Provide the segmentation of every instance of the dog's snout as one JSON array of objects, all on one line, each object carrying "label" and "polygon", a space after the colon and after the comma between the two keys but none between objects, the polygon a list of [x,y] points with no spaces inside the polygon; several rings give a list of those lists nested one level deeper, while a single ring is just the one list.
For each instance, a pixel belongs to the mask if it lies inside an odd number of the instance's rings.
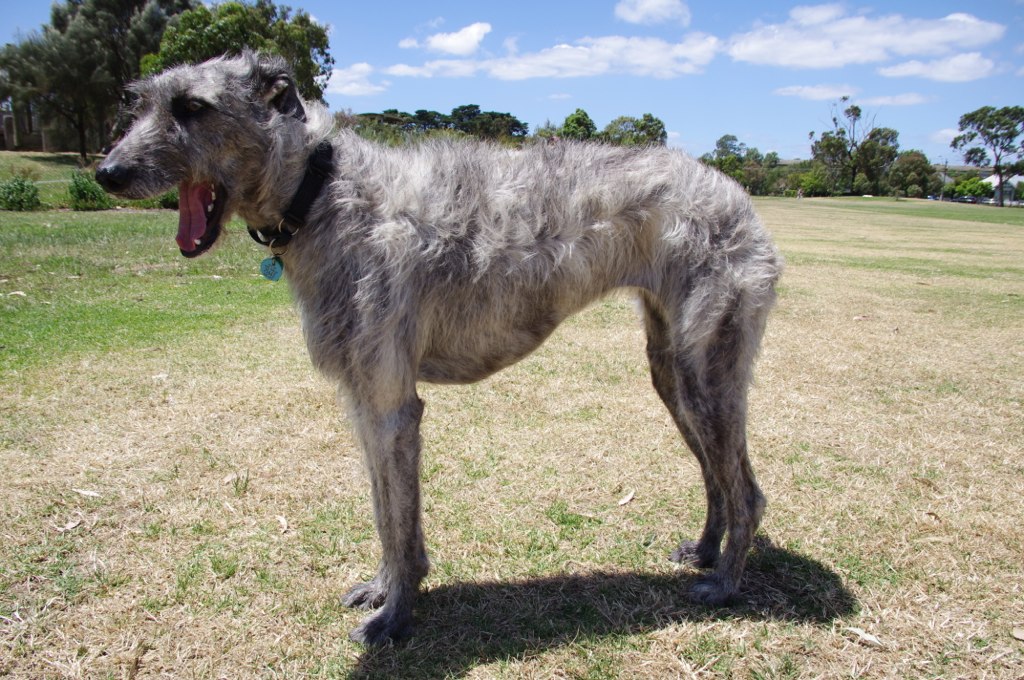
[{"label": "dog's snout", "polygon": [[97,182],[106,190],[115,193],[123,191],[127,189],[134,177],[134,173],[129,167],[119,164],[114,164],[108,165],[104,163],[97,169],[95,177]]}]

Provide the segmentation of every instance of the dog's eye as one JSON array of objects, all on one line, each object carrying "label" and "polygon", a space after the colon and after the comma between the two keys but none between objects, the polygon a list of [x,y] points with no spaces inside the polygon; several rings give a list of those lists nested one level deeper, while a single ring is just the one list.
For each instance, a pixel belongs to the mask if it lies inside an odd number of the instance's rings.
[{"label": "dog's eye", "polygon": [[175,118],[182,120],[192,118],[206,111],[209,107],[207,103],[200,99],[181,96],[174,98],[171,103],[171,111]]}]

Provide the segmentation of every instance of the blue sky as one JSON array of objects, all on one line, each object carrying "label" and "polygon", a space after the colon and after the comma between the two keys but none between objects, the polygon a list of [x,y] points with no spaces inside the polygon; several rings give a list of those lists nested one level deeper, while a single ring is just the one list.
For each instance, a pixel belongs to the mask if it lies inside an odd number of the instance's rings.
[{"label": "blue sky", "polygon": [[[586,110],[600,128],[617,116],[653,113],[665,122],[672,143],[695,155],[711,150],[721,134],[734,134],[745,144],[789,158],[809,157],[807,134],[830,127],[830,103],[848,94],[877,125],[898,129],[902,149],[922,149],[934,162],[961,160],[948,146],[960,115],[984,105],[1024,105],[1024,0],[948,1],[805,4],[772,1],[582,0],[555,2],[472,3],[441,0],[430,2],[344,3],[328,0],[290,0],[328,26],[336,70],[329,83],[327,98],[330,108],[364,112],[395,108],[408,111],[423,108],[446,112],[461,104],[477,104],[486,110],[510,112],[534,128],[549,120],[558,123],[578,107]],[[49,2],[2,2],[1,43],[48,21]]]}]

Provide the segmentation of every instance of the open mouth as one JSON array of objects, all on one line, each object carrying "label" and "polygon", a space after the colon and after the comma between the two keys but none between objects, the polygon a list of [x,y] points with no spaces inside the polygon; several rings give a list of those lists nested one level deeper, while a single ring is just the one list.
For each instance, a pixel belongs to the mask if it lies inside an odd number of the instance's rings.
[{"label": "open mouth", "polygon": [[227,199],[227,193],[224,187],[209,183],[192,183],[184,180],[179,186],[179,227],[176,241],[183,256],[190,258],[197,257],[212,247],[220,235]]}]

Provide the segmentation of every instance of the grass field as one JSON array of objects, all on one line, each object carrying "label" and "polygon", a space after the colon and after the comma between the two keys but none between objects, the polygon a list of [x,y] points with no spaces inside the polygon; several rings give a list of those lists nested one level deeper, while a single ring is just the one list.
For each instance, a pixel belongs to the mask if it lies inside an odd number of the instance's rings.
[{"label": "grass field", "polygon": [[[75,153],[59,152],[20,152],[0,151],[0,182],[13,177],[22,177],[33,182],[39,191],[39,196],[43,209],[60,209],[69,208],[72,204],[69,189],[72,176],[80,170],[90,174],[94,171],[95,165],[101,157],[96,155],[90,155],[88,165],[84,166],[79,155]],[[117,206],[132,207],[157,208],[161,206],[157,199],[135,200],[112,199]]]},{"label": "grass field", "polygon": [[765,199],[757,204],[788,260],[777,309],[770,323],[752,396],[751,455],[770,503],[738,603],[721,611],[689,605],[684,593],[697,572],[667,562],[672,547],[702,528],[703,498],[697,465],[684,448],[650,385],[638,318],[627,296],[609,298],[569,321],[537,354],[475,387],[423,387],[425,526],[433,567],[417,609],[418,637],[394,648],[368,651],[346,639],[362,615],[339,607],[347,586],[372,575],[378,556],[361,462],[330,386],[311,370],[286,287],[257,276],[261,253],[235,224],[217,252],[193,262],[180,257],[173,242],[177,216],[170,212],[0,213],[0,607],[0,678],[446,677],[497,678],[740,677],[1021,678],[1024,668],[1024,211],[910,201]]}]

